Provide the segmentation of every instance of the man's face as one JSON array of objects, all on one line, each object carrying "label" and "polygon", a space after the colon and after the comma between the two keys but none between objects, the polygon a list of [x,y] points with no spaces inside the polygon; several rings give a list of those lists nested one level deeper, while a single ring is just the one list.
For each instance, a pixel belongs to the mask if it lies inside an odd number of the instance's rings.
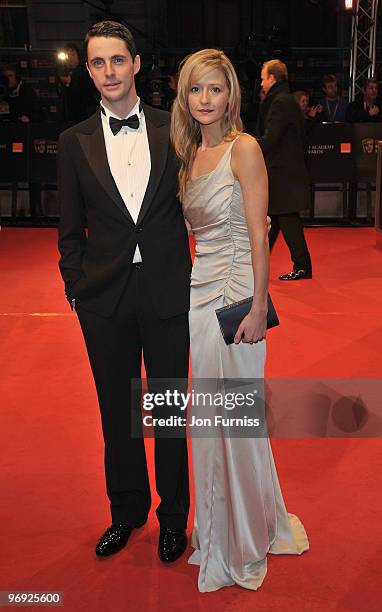
[{"label": "man's face", "polygon": [[333,81],[326,83],[323,89],[324,92],[328,99],[334,99],[336,98],[338,94],[338,90],[337,81]]},{"label": "man's face", "polygon": [[366,88],[365,89],[365,97],[369,100],[376,102],[375,101],[378,95],[378,85],[375,83],[370,82],[372,83],[368,83]]},{"label": "man's face", "polygon": [[68,64],[71,70],[72,70],[77,67],[79,63],[79,59],[77,51],[74,49],[70,49],[70,48],[66,50],[66,52],[68,59]]},{"label": "man's face", "polygon": [[261,73],[261,86],[265,94],[267,94],[270,88],[274,85],[276,81],[273,75],[269,75],[267,69],[263,66]]},{"label": "man's face", "polygon": [[11,91],[15,89],[17,86],[17,82],[16,73],[12,70],[6,70],[3,72],[3,76],[7,79],[8,83],[8,86]]},{"label": "man's face", "polygon": [[140,59],[138,54],[133,61],[130,53],[127,48],[125,41],[121,39],[113,37],[93,37],[89,39],[87,54],[87,65],[88,71],[103,99],[111,104],[123,101],[127,101],[135,102],[136,96],[135,82],[134,78],[140,68]]}]

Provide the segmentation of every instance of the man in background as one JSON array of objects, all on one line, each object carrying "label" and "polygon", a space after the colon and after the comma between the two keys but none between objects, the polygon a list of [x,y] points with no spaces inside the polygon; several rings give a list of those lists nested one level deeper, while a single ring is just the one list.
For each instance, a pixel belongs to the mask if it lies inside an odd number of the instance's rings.
[{"label": "man in background", "polygon": [[272,225],[269,235],[269,242],[271,250],[281,230],[290,251],[293,267],[292,272],[279,276],[280,280],[287,281],[312,278],[312,265],[299,212],[309,207],[310,199],[309,180],[304,158],[305,140],[305,130],[304,121],[300,108],[289,90],[287,66],[279,60],[271,60],[264,64],[261,72],[262,88],[266,95],[260,107],[256,131],[257,138],[264,155],[269,177],[269,211]]},{"label": "man in background", "polygon": [[377,104],[378,92],[378,82],[376,78],[368,78],[363,89],[363,95],[359,96],[356,100],[349,105],[346,118],[348,122],[352,123],[357,122],[382,122],[382,116],[380,104]]},{"label": "man in background", "polygon": [[68,74],[60,76],[60,80],[65,85],[64,92],[66,111],[66,119],[76,123],[84,120],[91,116],[97,109],[99,105],[99,95],[87,71],[85,66],[81,63],[79,50],[74,43],[70,43],[64,48],[67,55],[67,62]]},{"label": "man in background", "polygon": [[328,74],[323,77],[322,82],[324,95],[319,104],[320,108],[318,120],[322,122],[346,122],[346,114],[348,106],[348,101],[338,93],[338,84],[337,77],[333,74]]},{"label": "man in background", "polygon": [[38,98],[34,90],[29,83],[22,79],[16,67],[9,65],[3,68],[2,73],[6,81],[6,85],[7,89],[5,99],[9,106],[9,119],[12,121],[20,121],[24,123],[28,123],[32,121],[36,122],[42,120],[42,115],[39,109]]},{"label": "man in background", "polygon": [[[6,83],[6,91],[4,99],[8,105],[9,111],[8,115],[3,114],[3,117],[13,122],[20,122],[26,124],[33,122],[39,122],[43,120],[43,114],[39,107],[38,96],[30,84],[21,77],[18,70],[15,66],[9,65],[3,68],[2,73]],[[29,198],[30,214],[32,218],[43,216],[41,184],[31,181],[29,184]]]}]

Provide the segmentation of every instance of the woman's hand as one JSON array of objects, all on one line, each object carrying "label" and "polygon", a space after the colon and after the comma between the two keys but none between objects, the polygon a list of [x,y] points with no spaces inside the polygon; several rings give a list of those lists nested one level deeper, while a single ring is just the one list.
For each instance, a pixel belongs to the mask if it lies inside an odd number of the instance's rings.
[{"label": "woman's hand", "polygon": [[235,344],[242,342],[252,344],[266,338],[267,318],[267,309],[263,310],[257,309],[253,311],[251,310],[241,322],[236,333],[234,340]]},{"label": "woman's hand", "polygon": [[311,118],[316,118],[316,116],[317,114],[322,112],[322,108],[321,105],[315,105],[310,108],[307,113],[307,116]]},{"label": "woman's hand", "polygon": [[374,116],[379,114],[379,107],[376,105],[375,105],[369,108],[369,114],[370,116]]}]

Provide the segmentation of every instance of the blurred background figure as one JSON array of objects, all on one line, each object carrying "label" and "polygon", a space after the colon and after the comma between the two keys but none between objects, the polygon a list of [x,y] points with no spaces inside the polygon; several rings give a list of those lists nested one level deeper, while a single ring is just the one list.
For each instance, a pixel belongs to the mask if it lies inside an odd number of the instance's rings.
[{"label": "blurred background figure", "polygon": [[317,116],[321,111],[321,107],[319,104],[309,107],[309,94],[303,90],[299,90],[292,93],[301,110],[302,114],[304,118],[306,136],[308,136],[313,128],[318,122]]},{"label": "blurred background figure", "polygon": [[77,123],[91,116],[99,106],[99,95],[91,79],[85,66],[81,63],[79,50],[75,44],[69,43],[65,48],[67,60],[63,67],[59,78],[63,86],[62,89],[64,116],[65,120]]},{"label": "blurred background figure", "polygon": [[4,98],[8,105],[9,109],[9,115],[8,117],[10,121],[20,121],[24,123],[43,121],[42,112],[39,109],[38,98],[34,90],[29,83],[22,79],[16,66],[8,65],[3,68],[2,73],[5,80],[6,90]]},{"label": "blurred background figure", "polygon": [[147,74],[147,78],[145,83],[142,82],[143,75],[139,75],[140,81],[140,90],[142,99],[148,104],[154,107],[164,110],[171,111],[172,106],[177,94],[177,83],[178,77],[177,72],[177,67],[166,67],[152,66],[151,71]]},{"label": "blurred background figure", "polygon": [[322,83],[322,87],[324,95],[320,102],[321,107],[319,111],[318,120],[322,122],[345,122],[348,105],[348,101],[343,97],[339,95],[337,77],[333,74],[328,74],[323,76]]},{"label": "blurred background figure", "polygon": [[[38,122],[43,121],[43,114],[40,110],[37,96],[34,90],[30,84],[21,78],[17,67],[9,65],[3,68],[2,75],[5,80],[6,91],[4,99],[8,106],[8,115],[2,115],[3,119],[7,119],[12,122],[21,122],[26,124],[32,122]],[[39,183],[29,182],[29,196],[30,214],[32,218],[43,216],[41,186]]]},{"label": "blurred background figure", "polygon": [[309,95],[306,91],[302,90],[298,90],[293,93],[296,100],[299,105],[305,119],[316,119],[317,115],[321,112],[322,108],[319,104],[309,107]]},{"label": "blurred background figure", "polygon": [[167,103],[166,110],[171,111],[172,105],[177,95],[178,79],[178,72],[176,68],[172,70],[168,71],[167,83],[166,92],[166,99]]},{"label": "blurred background figure", "polygon": [[361,95],[353,102],[349,105],[346,117],[346,120],[351,123],[356,122],[382,122],[381,104],[377,103],[378,93],[378,82],[376,78],[368,78],[365,83],[363,90],[363,95]]},{"label": "blurred background figure", "polygon": [[299,107],[289,89],[287,66],[279,60],[271,60],[263,64],[261,75],[261,86],[266,95],[260,107],[256,131],[257,140],[263,152],[268,172],[269,182],[269,204],[268,213],[273,221],[269,236],[269,244],[271,251],[281,230],[281,232],[288,246],[293,264],[292,272],[278,276],[281,281],[292,281],[312,278],[312,262],[304,234],[304,230],[299,212],[309,207],[310,201],[309,179],[305,162],[305,130],[304,121]]}]

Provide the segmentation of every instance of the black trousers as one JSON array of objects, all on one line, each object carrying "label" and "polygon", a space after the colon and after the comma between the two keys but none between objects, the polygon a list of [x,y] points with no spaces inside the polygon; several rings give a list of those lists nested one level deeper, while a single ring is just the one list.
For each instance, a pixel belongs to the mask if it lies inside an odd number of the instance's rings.
[{"label": "black trousers", "polygon": [[[133,265],[126,289],[114,314],[109,318],[104,318],[81,307],[80,299],[75,305],[85,340],[98,395],[105,446],[105,468],[107,492],[111,505],[113,523],[124,522],[136,527],[145,522],[151,505],[151,498],[143,436],[136,436],[137,427],[142,429],[142,419],[132,397],[132,379],[141,379],[142,349],[147,377],[160,379],[177,378],[187,379],[189,359],[189,340],[188,313],[164,320],[157,317],[152,299],[147,290],[144,265]],[[155,464],[156,488],[161,500],[156,512],[160,525],[177,529],[186,529],[189,506],[189,489],[187,443],[185,438],[155,438]],[[139,423],[135,422],[132,431],[132,420],[139,413]]]},{"label": "black trousers", "polygon": [[284,238],[290,251],[294,269],[303,269],[307,271],[312,271],[312,266],[311,259],[304,234],[304,229],[299,212],[276,215],[271,215],[271,229],[269,233],[269,246],[271,251],[281,230],[281,232]]}]

